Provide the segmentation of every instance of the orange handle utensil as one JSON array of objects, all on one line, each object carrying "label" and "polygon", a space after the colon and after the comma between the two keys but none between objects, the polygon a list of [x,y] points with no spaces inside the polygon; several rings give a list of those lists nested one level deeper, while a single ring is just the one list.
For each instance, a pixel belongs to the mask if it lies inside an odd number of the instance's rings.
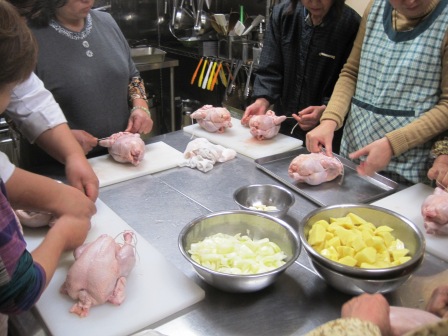
[{"label": "orange handle utensil", "polygon": [[222,66],[222,62],[220,62],[216,71],[214,75],[210,90],[213,91],[215,85],[217,81],[218,75],[221,70]]},{"label": "orange handle utensil", "polygon": [[198,63],[197,68],[196,68],[191,80],[191,85],[193,84],[199,71],[201,65],[204,59],[205,58],[201,58],[199,62]]}]

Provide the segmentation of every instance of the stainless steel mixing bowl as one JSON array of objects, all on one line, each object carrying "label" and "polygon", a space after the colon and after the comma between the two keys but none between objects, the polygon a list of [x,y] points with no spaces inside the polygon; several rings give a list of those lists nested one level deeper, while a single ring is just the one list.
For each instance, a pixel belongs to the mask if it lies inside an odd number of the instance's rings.
[{"label": "stainless steel mixing bowl", "polygon": [[[229,211],[216,212],[196,218],[184,227],[179,236],[178,243],[179,248],[183,256],[190,262],[200,278],[209,284],[219,289],[230,292],[252,292],[260,290],[272,284],[287,268],[293,264],[300,254],[301,245],[296,231],[285,222],[280,219],[266,214],[242,210],[233,210]],[[242,275],[221,273],[205,267],[193,260],[188,252],[192,243],[197,243],[217,233],[235,235],[239,233],[243,235],[247,235],[254,240],[266,238],[277,244],[286,255],[285,264],[274,270],[258,274]]]},{"label": "stainless steel mixing bowl", "polygon": [[[365,292],[370,293],[384,293],[393,291],[403,284],[420,265],[423,260],[425,249],[425,237],[415,224],[403,216],[387,209],[372,205],[358,204],[342,204],[329,206],[317,209],[308,214],[301,222],[299,229],[299,235],[306,252],[317,273],[330,285],[344,293],[355,295]],[[308,242],[308,234],[311,227],[316,221],[323,219],[328,221],[330,217],[335,218],[346,216],[350,212],[355,214],[377,226],[386,225],[392,228],[394,237],[400,239],[409,250],[411,259],[402,265],[385,268],[363,268],[347,266],[324,257],[313,248]]]},{"label": "stainless steel mixing bowl", "polygon": [[[284,217],[295,201],[294,195],[284,187],[272,184],[253,184],[251,185],[247,185],[239,188],[233,193],[234,200],[242,210],[256,211],[268,214],[272,216],[279,217]],[[278,210],[268,211],[254,210],[249,208],[261,205],[270,206],[275,206]]]}]

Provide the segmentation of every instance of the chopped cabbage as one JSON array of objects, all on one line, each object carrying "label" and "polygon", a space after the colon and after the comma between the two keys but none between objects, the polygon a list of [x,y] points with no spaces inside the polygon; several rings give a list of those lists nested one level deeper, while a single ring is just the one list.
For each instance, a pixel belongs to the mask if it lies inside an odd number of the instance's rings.
[{"label": "chopped cabbage", "polygon": [[192,243],[188,252],[189,252],[193,260],[203,266],[219,272],[233,274],[256,274],[266,272],[277,268],[285,264],[284,260],[287,256],[276,243],[272,242],[267,238],[257,240],[253,240],[245,235],[237,234],[233,236],[226,234],[219,233],[208,237],[202,241],[197,243]]}]

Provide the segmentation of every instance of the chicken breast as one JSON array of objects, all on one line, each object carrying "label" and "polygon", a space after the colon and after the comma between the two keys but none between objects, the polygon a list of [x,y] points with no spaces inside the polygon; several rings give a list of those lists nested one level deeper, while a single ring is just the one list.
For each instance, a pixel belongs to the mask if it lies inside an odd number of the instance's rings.
[{"label": "chicken breast", "polygon": [[106,234],[102,235],[92,242],[82,245],[74,251],[75,261],[69,270],[65,281],[61,288],[61,293],[66,294],[77,301],[69,311],[82,317],[87,316],[91,307],[109,302],[116,305],[120,305],[125,300],[125,294],[126,278],[130,273],[134,266],[136,261],[135,256],[134,233],[128,231],[123,233],[124,244],[117,243],[113,238]]}]

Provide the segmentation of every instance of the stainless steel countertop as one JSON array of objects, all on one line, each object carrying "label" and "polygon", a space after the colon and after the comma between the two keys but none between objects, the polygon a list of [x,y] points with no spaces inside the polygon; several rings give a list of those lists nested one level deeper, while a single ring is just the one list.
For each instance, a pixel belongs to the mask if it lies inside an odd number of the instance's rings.
[{"label": "stainless steel countertop", "polygon": [[[101,188],[99,198],[145,238],[152,245],[165,255],[167,259],[206,291],[205,299],[195,305],[148,328],[153,329],[170,336],[180,335],[184,336],[197,335],[245,335],[302,335],[324,322],[339,317],[341,305],[351,297],[330,287],[314,273],[303,248],[298,260],[271,286],[258,292],[247,294],[231,294],[212,288],[197,277],[191,266],[179,252],[177,244],[178,235],[185,224],[199,216],[214,211],[237,209],[232,197],[234,190],[243,185],[254,183],[270,183],[279,184],[276,180],[257,168],[252,159],[239,155],[236,159],[223,163],[217,163],[210,172],[205,173],[189,168],[177,168]],[[423,264],[416,273],[398,290],[385,296],[391,304],[419,308],[423,308],[432,289],[446,277],[448,264],[436,257],[426,254]],[[296,229],[308,212],[314,210],[317,206],[295,192],[296,201],[285,220]],[[150,138],[148,142],[162,141],[182,152],[192,136],[181,131],[178,131]]]}]

